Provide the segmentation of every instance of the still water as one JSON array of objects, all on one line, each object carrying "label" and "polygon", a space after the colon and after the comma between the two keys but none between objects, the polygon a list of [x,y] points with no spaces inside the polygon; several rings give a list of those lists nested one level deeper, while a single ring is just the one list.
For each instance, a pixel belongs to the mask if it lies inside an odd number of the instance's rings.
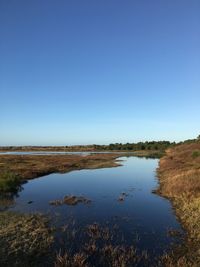
[{"label": "still water", "polygon": [[[156,176],[156,170],[158,163],[158,159],[149,159],[133,157],[121,157],[120,159],[122,166],[117,167],[91,170],[84,170],[74,171],[64,174],[52,174],[32,180],[23,185],[23,189],[15,200],[15,204],[9,209],[24,212],[41,212],[47,214],[56,219],[56,223],[62,225],[69,217],[73,217],[82,227],[95,222],[103,224],[110,223],[110,225],[117,223],[124,236],[128,243],[132,243],[137,235],[137,248],[140,250],[146,250],[151,254],[159,255],[169,248],[171,243],[175,239],[167,234],[169,229],[180,230],[180,226],[177,221],[169,201],[151,192],[159,185]],[[65,196],[70,194],[87,197],[91,200],[91,203],[86,205],[82,203],[75,206],[61,205],[63,206],[52,206],[48,202],[57,199],[61,199]],[[119,196],[123,193],[127,193],[123,201],[119,201]]]}]

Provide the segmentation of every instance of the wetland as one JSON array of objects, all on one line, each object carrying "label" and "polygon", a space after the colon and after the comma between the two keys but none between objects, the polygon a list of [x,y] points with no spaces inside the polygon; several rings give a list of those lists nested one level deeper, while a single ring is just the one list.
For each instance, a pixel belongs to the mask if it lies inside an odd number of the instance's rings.
[{"label": "wetland", "polygon": [[[8,228],[20,231],[26,236],[27,245],[20,241],[14,242],[22,245],[2,257],[1,264],[12,263],[14,267],[22,265],[27,266],[47,266],[95,266],[112,266],[150,266],[150,264],[159,264],[159,259],[175,245],[181,243],[180,238],[169,233],[172,232],[183,233],[182,228],[177,220],[170,202],[166,199],[152,192],[158,187],[158,183],[156,170],[158,166],[158,159],[141,157],[115,153],[108,153],[104,154],[77,155],[1,155],[1,167],[3,171],[9,165],[9,171],[14,172],[21,176],[23,182],[19,191],[1,198],[0,204],[1,212],[1,228],[0,234],[6,248],[12,245],[4,223],[4,228],[2,221],[9,217],[14,219],[9,220]],[[38,235],[36,230],[34,243],[32,235],[32,228],[34,224],[31,220],[37,220],[38,234],[42,231],[43,235]],[[21,263],[19,259],[24,252],[26,261]],[[41,240],[40,252],[37,246],[29,245],[40,243]],[[110,261],[105,261],[108,253]],[[35,249],[28,251],[27,246]],[[18,221],[22,221],[21,230]],[[36,256],[33,262],[33,252]],[[16,220],[17,215],[21,218]],[[18,240],[19,236],[13,238]]]}]

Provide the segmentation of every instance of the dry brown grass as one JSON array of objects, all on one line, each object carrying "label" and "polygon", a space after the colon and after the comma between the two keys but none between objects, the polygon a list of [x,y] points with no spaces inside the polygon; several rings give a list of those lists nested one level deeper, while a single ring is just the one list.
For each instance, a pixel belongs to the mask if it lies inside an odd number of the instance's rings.
[{"label": "dry brown grass", "polygon": [[53,200],[49,202],[50,205],[59,206],[64,204],[73,206],[78,204],[80,203],[87,204],[91,203],[91,200],[82,196],[68,195],[66,196],[62,199],[57,200]]},{"label": "dry brown grass", "polygon": [[14,266],[18,267],[24,266],[44,266],[44,263],[41,265],[41,261],[45,262],[44,257],[49,257],[50,250],[53,240],[47,219],[43,216],[39,215],[29,215],[19,214],[12,212],[1,212],[0,215],[0,266]]},{"label": "dry brown grass", "polygon": [[160,184],[159,192],[163,195],[169,198],[187,197],[188,199],[200,197],[200,156],[196,157],[193,157],[193,151],[200,151],[200,143],[194,143],[192,144],[185,144],[177,146],[168,150],[166,156],[161,158],[158,170],[158,173]]},{"label": "dry brown grass", "polygon": [[63,254],[62,255],[61,250],[56,256],[56,260],[54,264],[55,267],[88,267],[87,262],[86,264],[87,258],[87,256],[83,253],[77,253],[72,256],[70,255],[66,252]]},{"label": "dry brown grass", "polygon": [[107,167],[114,167],[120,165],[115,160],[121,155],[114,153],[112,154],[94,154],[86,156],[76,155],[0,155],[0,174],[6,171],[10,171],[18,175],[25,180],[35,178],[44,175],[56,172],[62,173],[67,172],[74,170],[81,169],[91,169]]},{"label": "dry brown grass", "polygon": [[163,259],[166,266],[175,266],[179,267],[191,266],[195,267],[200,266],[200,152],[200,143],[195,143],[187,144],[183,144],[167,150],[167,155],[160,159],[160,164],[158,169],[158,173],[160,184],[158,191],[158,193],[172,200],[176,213],[187,233],[186,241],[182,248],[178,250],[178,253],[173,253],[170,255],[166,255]]}]

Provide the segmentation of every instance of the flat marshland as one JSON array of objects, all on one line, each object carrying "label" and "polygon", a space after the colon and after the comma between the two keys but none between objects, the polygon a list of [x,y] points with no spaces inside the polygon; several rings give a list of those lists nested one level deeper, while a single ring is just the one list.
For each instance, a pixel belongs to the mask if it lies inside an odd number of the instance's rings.
[{"label": "flat marshland", "polygon": [[84,156],[78,155],[8,155],[4,154],[0,155],[0,173],[4,173],[8,171],[17,174],[23,180],[37,178],[37,177],[52,173],[59,172],[63,173],[68,172],[73,170],[102,168],[107,167],[113,167],[119,165],[115,161],[116,158],[119,157],[119,154],[112,153],[114,154],[96,154]]},{"label": "flat marshland", "polygon": [[[199,266],[200,216],[200,146],[198,142],[171,147],[166,151],[166,155],[159,160],[154,158],[136,157],[127,153],[109,153],[60,155],[0,154],[0,188],[1,192],[0,203],[0,264],[6,266],[36,266],[77,267],[104,266],[108,267],[137,266],[180,266]],[[141,151],[137,156],[153,155],[155,151]],[[177,218],[181,223],[186,232],[184,235]],[[169,198],[173,205],[174,211],[169,201],[164,198]],[[156,175],[156,168],[159,181],[158,187]],[[151,194],[156,188],[158,194]],[[177,236],[170,235],[174,232]]]}]

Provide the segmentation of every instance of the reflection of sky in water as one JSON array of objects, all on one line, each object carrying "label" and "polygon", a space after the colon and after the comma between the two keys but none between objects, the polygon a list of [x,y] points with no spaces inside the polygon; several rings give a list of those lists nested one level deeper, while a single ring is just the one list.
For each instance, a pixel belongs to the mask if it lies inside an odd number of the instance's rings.
[{"label": "reflection of sky in water", "polygon": [[[36,179],[30,181],[24,185],[24,189],[16,200],[16,206],[12,209],[21,211],[32,212],[36,211],[54,214],[60,213],[60,220],[62,223],[71,215],[82,225],[97,222],[104,222],[108,221],[117,222],[123,231],[125,236],[131,241],[134,237],[130,234],[137,232],[139,234],[140,240],[138,244],[141,249],[160,251],[169,244],[172,239],[166,235],[169,228],[180,229],[177,223],[170,204],[167,200],[151,193],[152,189],[156,188],[157,184],[156,176],[157,160],[132,157],[127,158],[123,157],[123,166],[112,168],[108,168],[92,170],[85,170],[75,171],[64,174],[52,174]],[[92,200],[91,205],[86,205],[80,204],[76,206],[69,206],[65,205],[57,207],[48,205],[50,200],[60,199],[69,194],[73,194],[78,196],[82,195]],[[128,195],[123,203],[118,201],[118,196],[125,191]],[[34,201],[28,205],[27,201]]]}]

